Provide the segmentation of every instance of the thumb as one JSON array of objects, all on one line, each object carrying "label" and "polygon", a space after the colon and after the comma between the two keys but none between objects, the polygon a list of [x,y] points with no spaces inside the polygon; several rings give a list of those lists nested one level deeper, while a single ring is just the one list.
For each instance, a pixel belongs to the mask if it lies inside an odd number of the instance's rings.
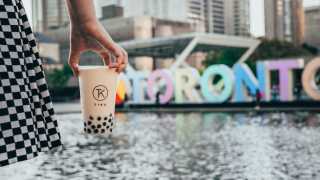
[{"label": "thumb", "polygon": [[78,68],[79,64],[80,54],[81,53],[75,52],[72,51],[69,56],[69,58],[68,63],[73,72],[74,76],[76,76],[76,78],[79,74],[79,66]]}]

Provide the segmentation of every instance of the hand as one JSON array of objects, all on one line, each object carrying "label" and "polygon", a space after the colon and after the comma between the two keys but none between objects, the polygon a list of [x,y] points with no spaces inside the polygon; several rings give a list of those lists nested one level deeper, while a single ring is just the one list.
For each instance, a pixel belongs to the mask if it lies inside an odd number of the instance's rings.
[{"label": "hand", "polygon": [[[79,66],[80,55],[84,52],[89,51],[93,51],[100,55],[103,60],[104,64],[109,66],[109,68],[115,68],[118,73],[119,73],[125,69],[128,62],[128,56],[126,51],[112,40],[99,22],[90,22],[80,26],[71,25],[70,40],[70,47],[69,60],[68,62],[75,76],[78,76],[79,72],[78,66]],[[116,62],[112,63],[111,53],[116,58]]]}]

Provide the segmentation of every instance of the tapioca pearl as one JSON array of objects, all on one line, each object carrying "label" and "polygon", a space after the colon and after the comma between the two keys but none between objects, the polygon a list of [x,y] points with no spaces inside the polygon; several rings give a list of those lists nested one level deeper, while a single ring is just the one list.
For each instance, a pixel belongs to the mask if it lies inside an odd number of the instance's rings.
[{"label": "tapioca pearl", "polygon": [[91,134],[90,133],[92,132],[91,129],[87,129],[87,133]]},{"label": "tapioca pearl", "polygon": [[112,113],[111,114],[110,112],[109,117],[112,117]]},{"label": "tapioca pearl", "polygon": [[111,118],[108,120],[109,124],[112,120],[112,118]]},{"label": "tapioca pearl", "polygon": [[111,127],[107,126],[106,128],[109,129]]},{"label": "tapioca pearl", "polygon": [[114,125],[112,121],[111,124],[112,127]]},{"label": "tapioca pearl", "polygon": [[105,133],[105,129],[101,129],[101,133]]},{"label": "tapioca pearl", "polygon": [[84,128],[84,132],[87,132],[87,128]]},{"label": "tapioca pearl", "polygon": [[113,130],[113,129],[111,127],[109,130],[111,134]]},{"label": "tapioca pearl", "polygon": [[87,127],[87,123],[85,121],[84,123],[84,127]]},{"label": "tapioca pearl", "polygon": [[106,126],[108,124],[105,122],[103,122],[103,126]]},{"label": "tapioca pearl", "polygon": [[94,120],[93,116],[90,115],[89,118],[90,120]]},{"label": "tapioca pearl", "polygon": [[105,122],[108,118],[109,117],[104,117]]},{"label": "tapioca pearl", "polygon": [[99,123],[97,126],[98,130],[99,129],[102,127]]},{"label": "tapioca pearl", "polygon": [[92,123],[91,121],[88,121],[88,122],[89,127]]},{"label": "tapioca pearl", "polygon": [[95,134],[98,134],[99,132],[98,128],[97,130],[96,128],[94,131]]},{"label": "tapioca pearl", "polygon": [[96,126],[94,125],[91,126],[92,129],[96,129]]},{"label": "tapioca pearl", "polygon": [[97,120],[100,121],[101,119],[100,115],[99,117],[98,115]]}]

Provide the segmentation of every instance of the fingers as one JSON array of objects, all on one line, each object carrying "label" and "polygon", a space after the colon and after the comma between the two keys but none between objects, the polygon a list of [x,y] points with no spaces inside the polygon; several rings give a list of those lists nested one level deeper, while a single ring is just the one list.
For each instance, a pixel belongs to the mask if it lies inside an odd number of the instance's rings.
[{"label": "fingers", "polygon": [[120,52],[120,55],[116,56],[116,58],[117,66],[116,71],[119,73],[125,70],[126,66],[128,62],[128,56],[126,51],[120,47],[118,47]]},{"label": "fingers", "polygon": [[118,72],[120,72],[124,71],[128,63],[128,56],[127,52],[123,49],[121,48],[123,56],[122,62],[120,64],[118,70]]},{"label": "fingers", "polygon": [[[104,64],[109,66],[109,68],[113,68],[119,73],[125,70],[126,67],[128,63],[128,56],[126,52],[126,51],[121,48],[119,48],[116,52],[118,53],[115,55],[112,53],[105,50],[99,52],[100,56],[103,58],[104,62]],[[116,58],[115,59],[114,62],[112,61],[112,57]]]},{"label": "fingers", "polygon": [[109,68],[112,64],[111,54],[107,51],[103,50],[104,51],[100,52],[100,55],[104,63],[104,65],[109,66]]},{"label": "fingers", "polygon": [[77,52],[71,50],[69,57],[68,63],[73,72],[74,76],[76,76],[76,78],[79,74],[79,66],[78,68],[79,64],[80,54],[81,53]]},{"label": "fingers", "polygon": [[108,58],[104,52],[103,57],[104,57],[109,59],[109,61],[108,63],[110,68],[116,68],[116,71],[119,72],[123,71],[128,61],[128,56],[126,52],[119,46],[115,43],[107,32],[100,23],[96,22],[97,23],[93,26],[95,27],[90,26],[87,28],[91,30],[87,33],[91,35],[90,36],[102,45],[104,49],[110,52],[115,56],[116,60],[116,64],[114,65],[113,66],[111,58],[108,54],[109,58]]}]

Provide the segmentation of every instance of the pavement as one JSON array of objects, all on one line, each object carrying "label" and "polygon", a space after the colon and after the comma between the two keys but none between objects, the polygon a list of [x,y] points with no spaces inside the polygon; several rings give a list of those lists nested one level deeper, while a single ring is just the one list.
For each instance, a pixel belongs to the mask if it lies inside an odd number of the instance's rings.
[{"label": "pavement", "polygon": [[80,101],[75,101],[77,102],[67,102],[67,103],[65,102],[61,103],[53,102],[53,106],[56,114],[60,114],[75,113],[79,113],[81,112],[81,108]]}]

